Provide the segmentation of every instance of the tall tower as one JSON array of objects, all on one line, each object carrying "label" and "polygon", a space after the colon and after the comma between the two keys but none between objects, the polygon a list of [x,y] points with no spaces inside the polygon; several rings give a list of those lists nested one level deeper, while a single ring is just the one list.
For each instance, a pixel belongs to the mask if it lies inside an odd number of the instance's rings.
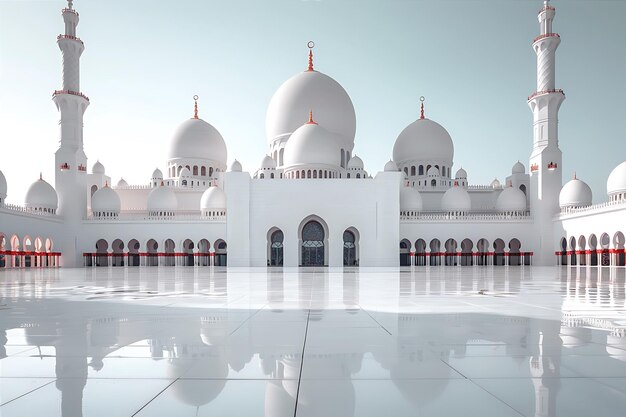
[{"label": "tall tower", "polygon": [[86,181],[86,173],[87,159],[83,147],[83,115],[89,104],[89,98],[80,92],[80,58],[84,48],[83,42],[76,35],[76,28],[79,22],[79,14],[73,8],[73,0],[68,0],[68,7],[61,10],[65,26],[65,33],[58,36],[57,41],[63,57],[63,86],[61,90],[54,91],[52,98],[60,114],[60,140],[59,147],[55,154],[55,187],[59,197],[59,215],[63,216],[66,223],[66,235],[67,243],[62,245],[64,266],[72,266],[79,262],[75,241],[75,236],[80,222],[86,214],[87,206]]},{"label": "tall tower", "polygon": [[537,56],[537,90],[528,99],[528,103],[533,115],[533,148],[530,159],[531,193],[530,205],[535,225],[535,233],[538,238],[538,244],[535,250],[535,263],[539,265],[552,265],[554,261],[554,246],[552,218],[559,210],[558,198],[562,183],[562,153],[558,144],[558,112],[565,98],[564,91],[555,88],[555,54],[560,42],[560,36],[552,31],[553,22],[556,12],[555,8],[551,6],[549,0],[545,0],[543,8],[539,11],[538,18],[540,26],[540,35],[534,39],[532,46]]}]

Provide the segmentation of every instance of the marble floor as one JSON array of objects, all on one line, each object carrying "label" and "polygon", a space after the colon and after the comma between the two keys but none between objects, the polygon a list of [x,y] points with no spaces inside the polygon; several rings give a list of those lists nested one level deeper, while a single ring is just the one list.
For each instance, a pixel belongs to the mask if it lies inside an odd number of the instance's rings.
[{"label": "marble floor", "polygon": [[0,272],[0,416],[91,416],[348,417],[459,416],[623,417],[626,413],[626,301],[624,268],[433,267],[345,270],[320,269],[268,270],[264,269],[146,268],[7,270]]}]

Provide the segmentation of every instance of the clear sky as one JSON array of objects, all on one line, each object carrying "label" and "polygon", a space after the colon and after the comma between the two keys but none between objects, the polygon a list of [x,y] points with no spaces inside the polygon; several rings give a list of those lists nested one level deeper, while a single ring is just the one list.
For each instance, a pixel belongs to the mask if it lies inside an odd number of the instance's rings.
[{"label": "clear sky", "polygon": [[[527,166],[532,144],[532,117],[525,98],[535,90],[536,59],[530,43],[538,33],[537,11],[542,7],[542,0],[136,0],[118,1],[74,0],[81,19],[77,32],[87,46],[81,61],[81,90],[92,99],[85,116],[85,145],[90,167],[99,158],[115,183],[123,176],[131,184],[146,184],[155,166],[164,170],[170,138],[178,125],[192,115],[194,93],[200,96],[200,116],[220,130],[227,143],[229,164],[236,157],[247,171],[255,171],[267,149],[264,126],[267,103],[281,83],[307,66],[307,41],[315,40],[315,67],[340,82],[352,98],[357,116],[356,154],[364,158],[366,171],[376,174],[390,157],[395,139],[403,128],[419,116],[419,96],[426,95],[426,116],[442,124],[450,132],[455,144],[455,168],[466,168],[471,184],[489,184],[494,177],[503,180],[518,159]],[[592,186],[595,201],[606,200],[605,180],[612,169],[626,158],[624,125],[626,86],[626,0],[553,0],[557,13],[554,30],[563,36],[557,55],[557,87],[565,89],[567,97],[560,114],[560,142],[564,155],[564,181],[575,172]],[[27,187],[40,173],[53,183],[54,153],[58,144],[58,116],[50,94],[61,85],[61,55],[55,37],[64,30],[60,10],[67,5],[63,0],[0,0],[0,167],[9,182],[9,202],[22,203]]]}]

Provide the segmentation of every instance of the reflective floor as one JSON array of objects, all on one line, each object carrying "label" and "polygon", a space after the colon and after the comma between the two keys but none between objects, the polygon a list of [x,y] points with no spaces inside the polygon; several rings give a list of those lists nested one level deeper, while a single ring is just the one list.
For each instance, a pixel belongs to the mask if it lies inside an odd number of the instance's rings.
[{"label": "reflective floor", "polygon": [[218,270],[167,268],[44,270],[0,271],[0,416],[183,416],[345,417],[459,416],[623,417],[626,413],[626,301],[624,268],[444,268],[332,270]]}]

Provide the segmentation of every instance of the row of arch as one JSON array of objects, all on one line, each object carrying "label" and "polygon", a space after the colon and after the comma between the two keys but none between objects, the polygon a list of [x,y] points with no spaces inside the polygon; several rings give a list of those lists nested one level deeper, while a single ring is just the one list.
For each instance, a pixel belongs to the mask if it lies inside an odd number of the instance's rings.
[{"label": "row of arch", "polygon": [[408,239],[402,239],[399,246],[400,266],[485,266],[489,265],[502,266],[512,266],[531,265],[533,252],[522,252],[520,239],[514,238],[507,243],[499,237],[493,241],[493,245],[485,238],[480,239],[475,243],[467,237],[460,242],[452,238],[442,241],[436,238],[429,241],[420,238],[413,243]]},{"label": "row of arch", "polygon": [[451,168],[449,167],[441,166],[441,170],[439,165],[421,165],[417,166],[413,165],[414,166],[405,166],[403,170],[407,176],[415,177],[416,176],[423,176],[427,174],[431,167],[435,167],[439,172],[441,177],[451,178]]},{"label": "row of arch", "polygon": [[110,243],[105,239],[99,239],[95,244],[95,252],[83,253],[84,266],[102,267],[143,266],[227,266],[227,242],[223,239],[217,239],[212,245],[208,239],[202,239],[196,243],[190,239],[182,240],[177,246],[173,239],[166,239],[160,243],[155,239],[149,239],[142,245],[138,239],[131,239],[126,243],[121,239],[115,239]]},{"label": "row of arch", "polygon": [[[299,265],[304,267],[315,266],[328,266],[328,255],[327,251],[328,243],[328,237],[327,228],[322,222],[315,219],[305,219],[299,229]],[[280,228],[274,227],[267,232],[267,266],[283,266],[284,258],[284,233]],[[350,227],[343,232],[343,244],[342,248],[343,266],[359,266],[359,233],[356,228]]]},{"label": "row of arch", "polygon": [[288,171],[286,174],[287,178],[292,179],[317,179],[340,178],[341,176],[338,172],[330,170],[313,170],[310,169],[306,170],[302,170]]},{"label": "row of arch", "polygon": [[187,168],[193,176],[207,177],[213,177],[214,173],[220,172],[220,168],[215,168],[212,166],[184,165],[172,164],[169,169],[170,178],[174,178],[179,176],[183,168]]},{"label": "row of arch", "polygon": [[599,239],[595,233],[588,236],[581,235],[577,238],[574,236],[567,237],[562,237],[560,243],[560,250],[556,252],[558,265],[565,265],[576,266],[580,265],[589,266],[626,266],[626,253],[625,246],[626,240],[623,232],[617,231],[612,237],[606,232],[599,234]]},{"label": "row of arch", "polygon": [[53,251],[53,240],[48,237],[35,236],[34,238],[29,235],[25,235],[22,239],[16,234],[8,236],[0,231],[0,268],[41,267],[55,267],[59,266],[61,254]]}]

